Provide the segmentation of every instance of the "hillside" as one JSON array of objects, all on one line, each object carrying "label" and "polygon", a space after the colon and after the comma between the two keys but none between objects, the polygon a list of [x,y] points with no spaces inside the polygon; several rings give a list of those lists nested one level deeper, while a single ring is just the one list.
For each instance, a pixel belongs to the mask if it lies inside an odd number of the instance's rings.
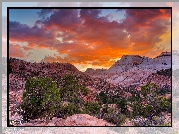
[{"label": "hillside", "polygon": [[87,69],[85,73],[86,74],[87,74],[94,78],[102,78],[109,82],[109,83],[116,84],[123,86],[138,85],[151,74],[161,70],[163,69],[167,69],[171,68],[171,53],[169,52],[162,52],[160,55],[152,59],[153,58],[146,57],[142,57],[138,55],[126,55],[122,56],[122,58],[116,62],[107,70],[102,71],[90,69],[91,70]]},{"label": "hillside", "polygon": [[[137,55],[129,56],[125,55],[107,70],[105,69],[89,69],[84,73],[79,71],[76,67],[69,63],[32,63],[21,60],[20,59],[10,58],[9,62],[10,66],[9,71],[9,111],[10,115],[9,119],[13,121],[12,125],[19,126],[66,126],[71,125],[78,126],[97,126],[112,125],[120,126],[124,125],[137,126],[135,125],[145,126],[147,121],[159,119],[164,116],[171,117],[170,111],[171,81],[170,57],[168,53],[163,53],[154,59],[142,57]],[[39,79],[40,77],[45,78],[49,77],[52,78],[53,82],[57,83],[59,77],[61,80],[62,86],[58,88],[59,92],[61,90],[63,95],[67,91],[67,95],[72,95],[76,94],[75,87],[83,86],[87,88],[88,92],[86,95],[82,95],[79,91],[77,98],[66,98],[58,103],[64,108],[70,108],[77,109],[77,111],[69,110],[70,114],[66,113],[60,114],[61,115],[55,114],[51,119],[47,125],[41,120],[32,120],[29,122],[24,122],[20,113],[19,106],[23,103],[22,94],[26,91],[25,87],[26,83],[29,78]],[[146,85],[151,83],[156,83],[159,87],[155,88],[156,94],[152,91],[148,94],[152,96],[145,97],[145,93],[141,90],[142,88],[147,89]],[[70,86],[71,84],[69,80],[64,78],[68,74],[74,75],[74,81],[78,82],[78,86]],[[166,125],[172,123],[169,121],[165,122],[162,118],[163,122],[151,122],[147,125],[156,125],[160,126],[161,124]],[[79,103],[70,104],[72,99],[80,99]],[[156,98],[159,103],[160,107],[156,107],[156,104],[152,101]],[[83,118],[85,118],[85,122],[81,120],[82,124],[78,120],[78,115]],[[161,106],[165,102],[167,107]],[[152,111],[148,112],[149,106]],[[64,81],[68,83],[63,85]],[[142,123],[139,122],[142,118]],[[163,99],[167,97],[167,100]]]}]

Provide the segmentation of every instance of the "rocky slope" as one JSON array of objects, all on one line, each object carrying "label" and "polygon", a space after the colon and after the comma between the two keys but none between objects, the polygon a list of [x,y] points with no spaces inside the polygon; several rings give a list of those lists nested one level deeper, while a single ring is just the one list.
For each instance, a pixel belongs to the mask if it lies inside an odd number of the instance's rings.
[{"label": "rocky slope", "polygon": [[[25,84],[27,79],[33,77],[51,77],[55,82],[59,77],[63,77],[66,74],[73,74],[78,81],[89,89],[89,94],[82,99],[86,102],[90,101],[95,101],[94,93],[98,92],[103,89],[101,88],[103,87],[111,85],[103,80],[104,79],[96,78],[94,79],[87,75],[81,72],[75,67],[71,64],[67,63],[32,63],[21,60],[20,59],[10,58],[10,62],[9,60],[10,65],[9,84],[9,119],[13,121],[15,125],[20,125],[21,121],[23,121],[22,116],[19,115],[19,110],[18,105],[19,107],[22,102],[22,95],[25,90]],[[100,125],[98,121],[96,125]]]},{"label": "rocky slope", "polygon": [[[171,77],[162,74],[166,72],[161,71],[158,75],[157,72],[158,70],[167,69],[171,68],[171,57],[170,53],[163,53],[153,59],[136,55],[128,56],[130,55],[125,55],[118,61],[108,70],[102,69],[93,70],[95,69],[89,69],[84,73],[80,72],[77,68],[72,65],[68,63],[32,63],[17,59],[13,58],[10,59],[10,66],[9,71],[10,69],[9,82],[9,97],[10,105],[9,109],[10,119],[15,121],[19,124],[23,118],[18,114],[18,107],[22,101],[22,93],[24,92],[25,84],[26,79],[30,77],[51,77],[54,81],[59,77],[63,77],[65,74],[70,73],[74,75],[76,79],[78,79],[81,84],[87,87],[90,91],[88,95],[84,99],[84,101],[95,101],[94,96],[104,90],[113,91],[121,88],[118,87],[127,87],[133,85],[141,86],[142,84],[153,81],[157,84],[165,85],[167,82],[167,85],[171,85],[170,81]],[[86,126],[96,126],[113,125],[103,120],[93,117],[89,115],[74,115],[65,119],[57,119],[55,118],[51,120],[49,124],[45,124],[45,126]],[[32,121],[32,122],[22,125],[33,126],[31,125],[40,126],[44,126],[44,122],[36,122]],[[125,96],[131,96],[126,93],[129,91],[120,90],[121,94],[127,95]],[[81,123],[77,118],[82,118]],[[21,125],[17,124],[15,125]]]},{"label": "rocky slope", "polygon": [[110,73],[116,73],[125,72],[129,70],[151,70],[155,71],[158,70],[171,68],[171,53],[169,52],[162,52],[160,55],[152,59],[153,58],[146,57],[142,57],[138,55],[125,55],[113,65],[109,68],[107,72]]},{"label": "rocky slope", "polygon": [[55,118],[57,117],[52,118],[52,120],[50,120],[48,124],[42,121],[36,120],[30,121],[32,122],[22,124],[21,126],[116,126],[113,124],[109,123],[106,121],[102,119],[99,119],[95,117],[91,116],[87,114],[76,114],[71,116],[70,116],[65,119],[59,118]]},{"label": "rocky slope", "polygon": [[122,56],[122,58],[113,64],[108,70],[100,71],[95,70],[91,69],[84,72],[94,78],[98,77],[106,80],[110,83],[117,85],[125,86],[134,85],[138,85],[145,79],[150,75],[153,73],[155,73],[159,70],[172,68],[171,67],[171,53],[169,52],[162,52],[160,55],[152,59],[153,58],[146,57],[142,57],[138,55],[126,55]]}]

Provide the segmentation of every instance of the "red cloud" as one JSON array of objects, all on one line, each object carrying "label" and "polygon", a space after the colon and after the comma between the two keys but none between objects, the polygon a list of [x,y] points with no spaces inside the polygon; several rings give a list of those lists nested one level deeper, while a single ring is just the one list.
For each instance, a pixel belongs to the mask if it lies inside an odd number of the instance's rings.
[{"label": "red cloud", "polygon": [[9,53],[10,57],[15,57],[24,58],[25,56],[23,51],[20,45],[16,44],[9,44]]},{"label": "red cloud", "polygon": [[[22,49],[27,50],[30,48],[38,47],[39,49],[43,47],[56,50],[61,54],[68,54],[68,56],[63,59],[60,57],[46,57],[41,61],[54,61],[76,63],[83,63],[85,64],[89,62],[96,65],[103,65],[109,67],[112,63],[108,60],[119,58],[125,53],[131,54],[136,53],[140,55],[152,51],[156,44],[161,42],[162,40],[161,36],[166,33],[170,33],[170,10],[159,9],[153,10],[155,9],[138,10],[140,9],[125,9],[125,17],[121,22],[113,21],[111,22],[108,15],[104,17],[99,17],[101,10],[93,9],[82,9],[79,16],[77,9],[62,9],[54,11],[52,15],[48,18],[42,20],[38,20],[34,26],[32,27],[22,24],[18,22],[10,22],[9,28],[10,38],[11,41],[28,42],[28,46]],[[43,14],[47,13],[44,10],[42,13]],[[41,27],[37,26],[41,24]]]}]

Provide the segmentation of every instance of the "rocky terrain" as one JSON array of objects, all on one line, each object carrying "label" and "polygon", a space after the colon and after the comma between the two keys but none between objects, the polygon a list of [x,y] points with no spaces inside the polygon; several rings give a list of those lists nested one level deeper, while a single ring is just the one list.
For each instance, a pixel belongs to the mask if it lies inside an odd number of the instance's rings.
[{"label": "rocky terrain", "polygon": [[105,120],[96,118],[87,114],[76,114],[71,116],[70,116],[65,119],[59,118],[54,117],[54,118],[47,123],[46,123],[43,121],[39,120],[35,120],[28,122],[30,123],[25,123],[21,125],[24,126],[116,126],[113,124],[109,123],[106,121]]},{"label": "rocky terrain", "polygon": [[110,83],[117,85],[125,86],[136,85],[140,85],[144,79],[145,79],[150,75],[153,73],[155,73],[159,70],[166,69],[170,69],[171,67],[171,53],[169,52],[162,52],[160,55],[152,59],[153,58],[146,57],[142,57],[138,55],[126,55],[122,56],[122,58],[116,62],[107,70],[101,70],[87,69],[85,72],[85,74],[87,74],[94,78],[98,77],[104,79]]},{"label": "rocky terrain", "polygon": [[[27,78],[49,77],[56,81],[60,77],[62,77],[66,74],[71,74],[83,85],[89,89],[88,96],[82,97],[84,102],[96,102],[103,103],[100,101],[104,101],[105,94],[109,97],[115,98],[117,94],[118,95],[117,99],[125,97],[126,101],[131,101],[138,92],[140,95],[140,87],[148,83],[155,83],[160,86],[160,88],[166,87],[168,86],[165,97],[169,99],[171,95],[171,90],[168,90],[171,86],[171,53],[165,52],[154,58],[143,57],[136,55],[125,55],[118,61],[108,69],[96,69],[96,70],[88,68],[85,73],[79,71],[76,67],[69,63],[32,63],[24,61],[19,59],[11,58],[9,60],[9,74],[9,112],[11,124],[15,126],[19,125],[28,126],[79,126],[113,126],[117,120],[121,120],[120,122],[123,122],[125,116],[117,117],[116,114],[119,115],[122,109],[118,107],[113,108],[114,100],[109,100],[112,104],[107,106],[108,108],[116,110],[113,116],[109,116],[108,114],[102,115],[98,116],[95,117],[87,114],[76,114],[66,118],[66,119],[57,118],[55,117],[50,120],[48,124],[45,124],[42,120],[38,121],[33,120],[27,123],[23,122],[22,116],[19,113],[20,109],[18,108],[23,101],[22,99],[22,95],[25,90],[25,86]],[[124,122],[123,126],[133,126],[134,122],[129,121],[129,116]],[[100,97],[103,93],[102,100],[97,99],[96,96]],[[132,112],[129,106],[126,110]],[[79,122],[78,118],[82,118]],[[165,115],[169,115],[166,112]],[[115,118],[120,118],[116,120]]]}]

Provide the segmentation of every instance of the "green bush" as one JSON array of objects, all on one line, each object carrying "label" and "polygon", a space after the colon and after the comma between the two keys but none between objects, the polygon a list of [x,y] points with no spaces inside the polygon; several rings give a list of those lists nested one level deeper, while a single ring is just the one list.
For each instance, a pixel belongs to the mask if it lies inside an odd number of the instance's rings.
[{"label": "green bush", "polygon": [[124,114],[120,114],[122,113],[117,114],[115,110],[111,108],[109,108],[108,106],[107,111],[104,115],[103,119],[109,122],[118,126],[120,126],[124,123],[126,119],[126,115]]},{"label": "green bush", "polygon": [[141,102],[137,101],[135,102],[131,105],[133,110],[132,109],[132,114],[134,117],[139,115],[143,115],[142,109],[142,105]]},{"label": "green bush", "polygon": [[125,98],[123,98],[119,99],[116,103],[117,103],[117,106],[120,110],[121,108],[121,113],[126,114],[128,111],[127,106],[127,102]]},{"label": "green bush", "polygon": [[57,108],[59,107],[60,98],[60,94],[56,84],[57,83],[53,82],[51,78],[37,78],[39,79],[34,78],[30,78],[26,80],[25,91],[22,98],[23,99],[23,103],[21,104],[22,112],[22,113],[24,120],[34,119],[39,118],[43,118],[47,119],[52,116],[57,112]]},{"label": "green bush", "polygon": [[85,103],[83,112],[86,114],[95,115],[100,113],[101,106],[97,103],[95,102],[88,102],[86,103]]},{"label": "green bush", "polygon": [[[58,108],[57,117],[63,118],[67,118],[66,117],[74,114],[78,114],[83,113],[83,110],[85,103],[82,98],[83,97],[87,95],[89,91],[85,86],[81,85],[77,79],[71,74],[65,74],[63,78],[59,78],[57,81],[57,86],[59,89],[61,101],[61,106]],[[67,103],[66,107],[65,105],[64,107],[63,103]]]},{"label": "green bush", "polygon": [[78,114],[81,113],[80,108],[80,107],[73,104],[74,103],[69,103],[68,105],[64,106],[60,106],[60,113],[62,116],[62,118],[65,118],[74,114]]},{"label": "green bush", "polygon": [[74,98],[78,98],[80,96],[86,96],[88,93],[88,89],[84,86],[79,83],[72,74],[66,74],[63,78],[59,78],[57,82],[57,85],[60,90],[60,96],[63,102],[64,101],[69,101],[69,99]]},{"label": "green bush", "polygon": [[141,116],[145,118],[151,118],[155,115],[156,116],[160,115],[163,112],[170,111],[171,107],[171,103],[169,98],[169,100],[163,97],[159,96],[158,95],[156,92],[159,88],[156,84],[152,83],[150,83],[141,87],[141,92],[144,97],[139,101],[137,101],[133,102],[131,106],[133,111],[132,113],[134,117],[137,116]]},{"label": "green bush", "polygon": [[98,99],[100,103],[105,104],[109,101],[108,100],[107,93],[106,93],[103,91],[101,91],[97,97],[97,99]]},{"label": "green bush", "polygon": [[158,88],[159,90],[159,86],[157,84],[153,83],[149,83],[141,87],[141,94],[145,97],[149,94],[153,93],[157,91]]}]

